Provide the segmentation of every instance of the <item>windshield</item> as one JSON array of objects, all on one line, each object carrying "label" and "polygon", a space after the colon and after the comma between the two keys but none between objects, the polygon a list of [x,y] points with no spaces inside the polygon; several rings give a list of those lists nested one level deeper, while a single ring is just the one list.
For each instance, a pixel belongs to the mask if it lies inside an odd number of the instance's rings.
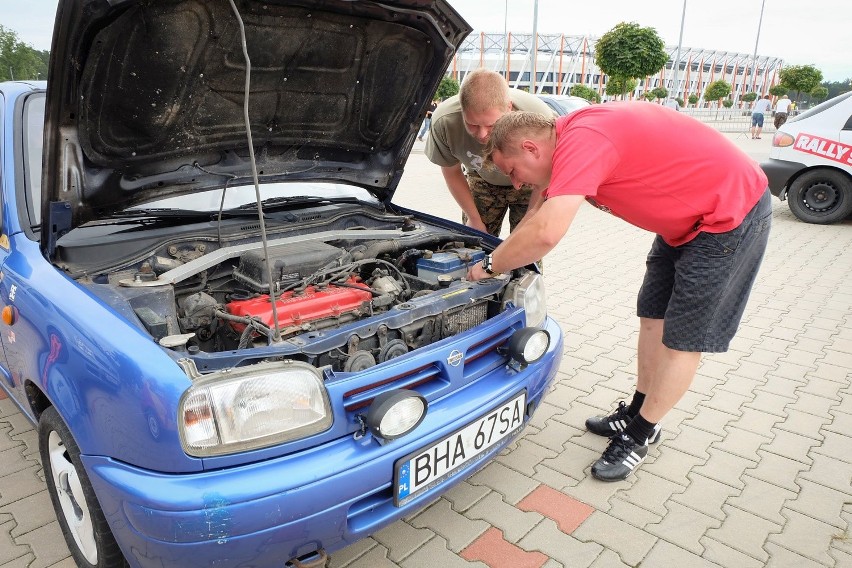
[{"label": "windshield", "polygon": [[[256,203],[256,194],[254,185],[227,186],[222,204],[223,191],[221,188],[184,195],[156,200],[132,207],[128,210],[167,209],[177,209],[191,211],[210,212],[219,211],[220,205],[224,211]],[[371,204],[380,204],[379,200],[363,188],[341,184],[310,182],[300,182],[296,183],[269,183],[260,185],[260,197],[262,201],[277,198],[295,198],[300,197],[329,199],[352,198]]]},{"label": "windshield", "polygon": [[838,96],[822,103],[802,113],[790,120],[790,122],[795,122],[815,115],[826,110],[851,97],[852,97],[852,91]]}]

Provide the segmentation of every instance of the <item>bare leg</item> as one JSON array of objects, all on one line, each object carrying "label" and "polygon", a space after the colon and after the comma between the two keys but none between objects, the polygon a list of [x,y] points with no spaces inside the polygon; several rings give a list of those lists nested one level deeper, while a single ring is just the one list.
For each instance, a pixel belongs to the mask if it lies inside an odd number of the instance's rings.
[{"label": "bare leg", "polygon": [[663,323],[661,319],[640,318],[640,329],[638,347],[638,367],[637,390],[646,394],[640,413],[645,420],[652,423],[659,423],[665,414],[672,409],[689,388],[697,370],[701,355],[701,352],[684,352],[670,349],[662,344]]}]

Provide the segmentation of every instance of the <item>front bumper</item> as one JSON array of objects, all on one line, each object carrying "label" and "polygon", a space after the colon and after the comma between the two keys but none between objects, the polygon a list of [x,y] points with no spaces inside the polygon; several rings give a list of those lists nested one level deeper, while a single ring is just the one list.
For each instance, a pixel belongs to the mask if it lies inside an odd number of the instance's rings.
[{"label": "front bumper", "polygon": [[545,327],[553,339],[545,357],[518,373],[501,366],[480,379],[431,404],[426,417],[413,433],[382,446],[368,434],[359,440],[350,435],[308,450],[262,462],[185,475],[166,475],[144,470],[101,457],[87,457],[84,462],[115,537],[132,566],[153,566],[210,567],[281,565],[288,560],[321,549],[333,551],[365,537],[397,519],[412,514],[479,469],[517,436],[506,438],[475,462],[469,463],[446,480],[400,508],[393,505],[394,461],[440,440],[479,416],[483,411],[527,389],[528,415],[537,407],[559,368],[562,350],[562,333],[557,323],[548,318]]},{"label": "front bumper", "polygon": [[767,177],[770,191],[773,195],[783,200],[786,196],[785,188],[788,188],[790,180],[799,172],[806,168],[805,164],[777,159],[772,158],[761,163],[760,165]]}]

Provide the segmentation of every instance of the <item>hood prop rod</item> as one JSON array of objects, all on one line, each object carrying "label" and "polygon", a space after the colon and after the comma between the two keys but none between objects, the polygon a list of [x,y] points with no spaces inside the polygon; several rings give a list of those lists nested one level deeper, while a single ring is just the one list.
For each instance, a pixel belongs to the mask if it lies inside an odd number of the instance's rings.
[{"label": "hood prop rod", "polygon": [[276,293],[274,289],[271,264],[269,261],[268,242],[259,187],[259,181],[251,131],[249,112],[249,100],[251,76],[251,64],[247,47],[244,23],[238,10],[233,0],[228,0],[236,17],[239,26],[242,49],[246,65],[244,96],[244,117],[253,179],[255,190],[259,221],[261,232],[264,255],[266,259],[266,266],[273,320],[273,333],[271,338],[272,342],[281,342],[281,336],[277,311]]}]

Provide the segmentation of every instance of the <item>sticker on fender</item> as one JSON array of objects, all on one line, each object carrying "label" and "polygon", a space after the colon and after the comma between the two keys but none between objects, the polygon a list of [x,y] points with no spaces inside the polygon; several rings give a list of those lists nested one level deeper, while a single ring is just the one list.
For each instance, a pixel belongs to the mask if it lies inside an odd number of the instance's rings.
[{"label": "sticker on fender", "polygon": [[397,461],[395,465],[394,478],[395,483],[394,502],[396,506],[403,506],[418,495],[436,486],[456,473],[463,466],[480,460],[487,451],[501,440],[516,433],[522,428],[526,404],[526,391],[522,391],[514,398],[480,417],[454,433],[433,445],[409,455]]},{"label": "sticker on fender", "polygon": [[846,164],[852,164],[852,154],[850,150],[852,147],[838,143],[839,142],[804,133],[797,134],[793,149],[810,154],[819,156]]}]

